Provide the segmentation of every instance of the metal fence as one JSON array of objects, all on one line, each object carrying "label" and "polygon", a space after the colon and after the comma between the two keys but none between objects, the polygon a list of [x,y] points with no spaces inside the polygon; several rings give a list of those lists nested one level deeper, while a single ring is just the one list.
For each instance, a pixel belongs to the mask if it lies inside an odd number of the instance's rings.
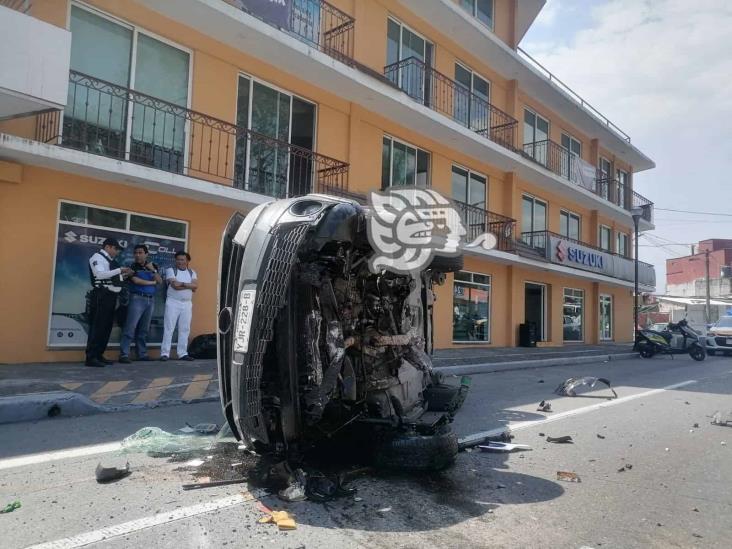
[{"label": "metal fence", "polygon": [[[309,44],[330,56],[350,65],[353,58],[355,19],[332,5],[322,0],[292,0],[289,9],[289,16],[285,28],[263,18],[264,21],[278,28],[304,42]],[[246,2],[239,2],[235,0],[227,0],[230,4],[258,18],[256,11],[248,9]]]},{"label": "metal fence", "polygon": [[152,167],[169,172],[183,174],[278,198],[317,192],[348,195],[349,164],[166,101],[71,70],[66,110],[43,113],[37,117],[37,140]]},{"label": "metal fence", "polygon": [[0,5],[23,13],[29,13],[31,6],[31,0],[0,0]]},{"label": "metal fence", "polygon": [[498,243],[496,249],[503,251],[513,251],[514,247],[514,235],[516,220],[463,202],[453,201],[460,214],[463,222],[467,231],[466,238],[467,242],[472,242],[480,235],[486,233],[491,233],[496,236]]},{"label": "metal fence", "polygon": [[384,76],[416,101],[446,116],[470,129],[507,148],[515,150],[517,120],[491,104],[484,98],[475,94],[468,89],[414,57],[411,57],[384,67]]}]

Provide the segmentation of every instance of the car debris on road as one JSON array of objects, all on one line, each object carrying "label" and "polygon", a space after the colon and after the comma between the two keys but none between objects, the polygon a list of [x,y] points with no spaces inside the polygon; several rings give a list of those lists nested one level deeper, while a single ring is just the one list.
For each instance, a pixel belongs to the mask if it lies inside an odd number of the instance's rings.
[{"label": "car debris on road", "polygon": [[537,411],[546,412],[552,412],[552,410],[551,403],[547,403],[546,401],[542,400],[539,404],[537,410]]},{"label": "car debris on road", "polygon": [[260,518],[258,522],[261,524],[265,524],[272,523],[277,525],[280,530],[294,530],[297,526],[293,515],[291,515],[286,511],[274,511],[274,510],[264,517]]},{"label": "car debris on road", "polygon": [[7,505],[2,509],[0,509],[0,514],[4,514],[13,512],[17,509],[21,508],[21,503],[19,500],[15,500]]},{"label": "car debris on road", "polygon": [[103,467],[100,461],[96,467],[95,474],[97,483],[110,483],[128,476],[132,473],[128,461],[124,468],[110,467]]},{"label": "car debris on road", "polygon": [[561,471],[557,471],[556,475],[558,480],[566,482],[570,482],[581,483],[581,478],[577,474],[573,472]]},{"label": "car debris on road", "polygon": [[573,440],[571,436],[566,435],[566,436],[555,437],[547,436],[546,441],[551,443],[568,444],[573,444]]},{"label": "car debris on road", "polygon": [[606,385],[613,393],[613,398],[618,398],[617,394],[611,386],[611,382],[605,378],[586,376],[588,377],[569,378],[559,385],[554,392],[561,396],[568,396],[573,397],[577,396],[575,389],[581,386],[588,386],[593,389],[598,382]]},{"label": "car debris on road", "polygon": [[504,452],[523,451],[532,450],[531,446],[523,444],[519,444],[496,442],[490,442],[486,445],[479,445],[478,448],[484,451],[489,452]]}]

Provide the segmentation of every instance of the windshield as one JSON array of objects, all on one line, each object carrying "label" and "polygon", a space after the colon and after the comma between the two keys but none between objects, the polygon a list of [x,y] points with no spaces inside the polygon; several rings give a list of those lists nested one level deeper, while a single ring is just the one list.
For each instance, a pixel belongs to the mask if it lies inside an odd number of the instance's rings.
[{"label": "windshield", "polygon": [[724,317],[719,320],[716,325],[716,327],[732,328],[732,316],[727,316],[729,317]]}]

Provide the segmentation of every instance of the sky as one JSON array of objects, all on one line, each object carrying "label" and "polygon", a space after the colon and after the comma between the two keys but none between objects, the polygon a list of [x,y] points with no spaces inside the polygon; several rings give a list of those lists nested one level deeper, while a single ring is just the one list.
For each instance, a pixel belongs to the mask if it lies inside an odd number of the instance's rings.
[{"label": "sky", "polygon": [[[520,46],[629,135],[633,144],[654,160],[657,167],[634,175],[634,189],[655,203],[655,230],[640,237],[640,259],[656,265],[657,293],[665,292],[665,259],[690,254],[690,244],[709,238],[732,238],[732,32],[732,0],[548,0]],[[728,216],[672,212],[663,209],[722,213]],[[660,246],[669,242],[683,245]]]}]

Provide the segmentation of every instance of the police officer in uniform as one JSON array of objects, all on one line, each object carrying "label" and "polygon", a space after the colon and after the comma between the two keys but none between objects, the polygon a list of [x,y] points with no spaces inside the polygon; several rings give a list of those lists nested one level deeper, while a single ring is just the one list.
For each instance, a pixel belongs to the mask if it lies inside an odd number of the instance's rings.
[{"label": "police officer in uniform", "polygon": [[128,276],[133,272],[127,267],[120,267],[115,258],[120,250],[119,242],[112,238],[106,238],[103,243],[100,251],[92,255],[89,261],[89,271],[92,286],[88,337],[86,349],[86,366],[101,367],[113,363],[102,356],[107,346],[111,332],[118,295],[122,287],[123,277]]}]

